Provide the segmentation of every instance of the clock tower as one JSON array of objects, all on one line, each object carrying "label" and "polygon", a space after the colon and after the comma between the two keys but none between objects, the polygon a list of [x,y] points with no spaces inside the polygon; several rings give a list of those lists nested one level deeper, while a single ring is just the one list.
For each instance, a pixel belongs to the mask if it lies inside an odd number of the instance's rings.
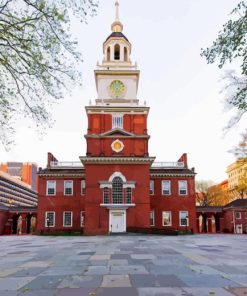
[{"label": "clock tower", "polygon": [[88,129],[85,138],[87,142],[87,152],[85,157],[79,157],[85,168],[86,181],[85,212],[85,234],[116,232],[117,233],[126,232],[129,227],[150,228],[150,199],[149,195],[150,167],[155,158],[149,157],[148,146],[149,137],[147,130],[147,119],[149,111],[149,107],[140,104],[137,95],[140,72],[135,64],[131,63],[131,44],[123,32],[123,26],[119,19],[119,2],[115,1],[116,17],[111,26],[112,33],[107,38],[103,44],[103,60],[101,64],[98,63],[95,72],[95,77],[97,92],[97,97],[94,104],[85,107],[88,119]]}]

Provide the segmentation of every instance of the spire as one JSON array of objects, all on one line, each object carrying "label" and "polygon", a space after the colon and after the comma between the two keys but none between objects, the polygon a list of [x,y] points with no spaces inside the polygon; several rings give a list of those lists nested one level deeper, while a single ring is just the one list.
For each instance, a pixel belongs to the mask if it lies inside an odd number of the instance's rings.
[{"label": "spire", "polygon": [[122,32],[123,28],[123,26],[119,19],[119,1],[117,1],[119,0],[115,1],[115,5],[116,13],[115,21],[113,22],[111,26],[112,32]]},{"label": "spire", "polygon": [[119,2],[117,1],[115,2],[116,12],[116,19],[114,20],[119,21]]}]

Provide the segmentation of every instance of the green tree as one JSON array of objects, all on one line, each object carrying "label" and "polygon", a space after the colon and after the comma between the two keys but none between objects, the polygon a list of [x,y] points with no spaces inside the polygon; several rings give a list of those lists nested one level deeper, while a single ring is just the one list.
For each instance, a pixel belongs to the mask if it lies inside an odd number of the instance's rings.
[{"label": "green tree", "polygon": [[81,74],[78,70],[78,63],[82,62],[81,55],[77,52],[76,47],[77,43],[71,36],[70,28],[71,20],[74,16],[82,22],[86,22],[87,16],[95,14],[98,0],[0,0],[0,141],[6,148],[10,144],[12,140],[11,136],[15,130],[13,123],[23,116],[32,118],[36,126],[43,127],[50,125],[51,115],[49,111],[52,103],[63,97],[66,90],[70,89],[73,85],[81,82]]},{"label": "green tree", "polygon": [[213,43],[211,47],[202,50],[201,55],[205,57],[208,63],[213,63],[218,62],[219,69],[228,63],[235,62],[240,66],[241,74],[237,75],[234,71],[227,72],[224,78],[227,80],[226,89],[226,100],[229,105],[237,110],[236,114],[229,122],[229,127],[237,123],[246,112],[247,110],[247,1],[245,0],[240,2],[237,6],[231,13],[231,18],[227,23],[223,25],[223,30],[219,32],[217,39]]}]

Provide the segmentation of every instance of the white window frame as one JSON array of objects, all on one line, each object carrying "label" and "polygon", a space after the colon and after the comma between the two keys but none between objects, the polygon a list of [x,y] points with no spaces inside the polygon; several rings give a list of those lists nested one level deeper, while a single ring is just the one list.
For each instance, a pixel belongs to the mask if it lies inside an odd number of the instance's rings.
[{"label": "white window frame", "polygon": [[154,195],[154,191],[155,193],[154,188],[154,180],[150,180],[149,187],[149,193],[150,195]]},{"label": "white window frame", "polygon": [[[188,227],[189,225],[189,215],[188,211],[179,211],[179,225],[182,227]],[[186,213],[186,219],[185,217],[186,221],[186,224],[188,225],[182,225],[181,223],[181,219],[185,219],[180,217],[182,216],[182,213]]]},{"label": "white window frame", "polygon": [[236,220],[240,220],[241,219],[241,215],[242,216],[240,211],[236,211],[235,214],[235,218]]},{"label": "white window frame", "polygon": [[[81,211],[80,214],[80,226],[83,227],[85,226],[85,211]],[[82,221],[82,216],[84,218]]]},{"label": "white window frame", "polygon": [[81,195],[84,196],[85,194],[86,187],[86,183],[85,180],[81,180]]},{"label": "white window frame", "polygon": [[[126,187],[125,192],[125,200],[126,204],[131,204],[132,202],[132,188],[130,187]],[[128,199],[130,199],[130,202],[128,202]],[[129,194],[129,198],[128,196]]]},{"label": "white window frame", "polygon": [[123,114],[117,113],[116,114],[112,114],[112,129],[117,128],[123,129]]},{"label": "white window frame", "polygon": [[[108,187],[103,187],[103,204],[109,204],[110,202],[110,188]],[[107,196],[104,195],[106,194],[105,190],[107,190]],[[105,202],[107,197],[108,201],[108,203]]]},{"label": "white window frame", "polygon": [[[64,180],[64,195],[67,196],[72,196],[73,194],[73,180]],[[66,182],[70,182],[72,185],[71,190],[71,194],[66,194],[66,185],[65,187]]]},{"label": "white window frame", "polygon": [[[162,226],[167,227],[173,226],[172,225],[172,212],[170,211],[162,211]],[[164,225],[164,213],[169,213],[170,220],[170,224]]]},{"label": "white window frame", "polygon": [[[46,195],[49,196],[55,196],[56,194],[56,181],[54,180],[47,180],[46,185]],[[53,194],[49,194],[48,192],[49,186],[48,185],[49,183],[53,183],[54,185],[54,193]]]},{"label": "white window frame", "polygon": [[[45,227],[50,228],[51,227],[55,227],[55,211],[46,211],[45,214]],[[53,224],[48,226],[47,221],[48,223],[47,217],[48,219],[48,214],[51,213],[53,214]]]},{"label": "white window frame", "polygon": [[[171,181],[169,180],[162,180],[161,192],[162,190],[161,194],[165,196],[170,196],[171,194]],[[166,193],[164,192],[166,189],[165,190],[163,184],[166,184],[164,183],[169,184],[169,193]]]},{"label": "white window frame", "polygon": [[[72,227],[73,225],[73,212],[71,211],[64,211],[63,214],[63,227]],[[65,214],[67,213],[71,213],[71,221],[70,219],[71,224],[69,225],[65,225]]]},{"label": "white window frame", "polygon": [[[156,211],[152,210],[150,212],[150,226],[155,226],[155,212]],[[151,218],[153,222],[151,225]]]},{"label": "white window frame", "polygon": [[[178,193],[180,196],[184,196],[188,195],[188,181],[186,180],[179,180],[178,183]],[[186,189],[182,188],[184,187],[179,184],[186,184]],[[185,193],[181,193],[181,190],[186,190],[186,191]]]}]

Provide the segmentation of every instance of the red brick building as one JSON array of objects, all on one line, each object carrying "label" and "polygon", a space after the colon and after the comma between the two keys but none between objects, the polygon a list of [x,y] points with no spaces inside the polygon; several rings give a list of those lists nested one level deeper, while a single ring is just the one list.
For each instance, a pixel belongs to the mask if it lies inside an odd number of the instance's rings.
[{"label": "red brick building", "polygon": [[39,170],[38,225],[38,231],[82,231],[86,234],[106,234],[110,232],[117,233],[125,232],[132,228],[141,229],[160,228],[158,229],[196,230],[196,219],[194,179],[195,175],[194,170],[188,168],[187,155],[183,154],[177,162],[163,163],[154,163],[155,157],[150,157],[148,147],[149,137],[147,124],[149,109],[145,104],[140,104],[137,94],[140,72],[130,59],[131,51],[131,44],[122,32],[123,26],[118,17],[118,2],[116,2],[116,19],[112,25],[112,32],[103,45],[103,61],[95,71],[95,79],[98,96],[94,105],[85,106],[88,119],[88,129],[85,137],[87,144],[86,156],[80,156],[80,163],[68,163],[60,162],[49,152],[47,168]]}]

